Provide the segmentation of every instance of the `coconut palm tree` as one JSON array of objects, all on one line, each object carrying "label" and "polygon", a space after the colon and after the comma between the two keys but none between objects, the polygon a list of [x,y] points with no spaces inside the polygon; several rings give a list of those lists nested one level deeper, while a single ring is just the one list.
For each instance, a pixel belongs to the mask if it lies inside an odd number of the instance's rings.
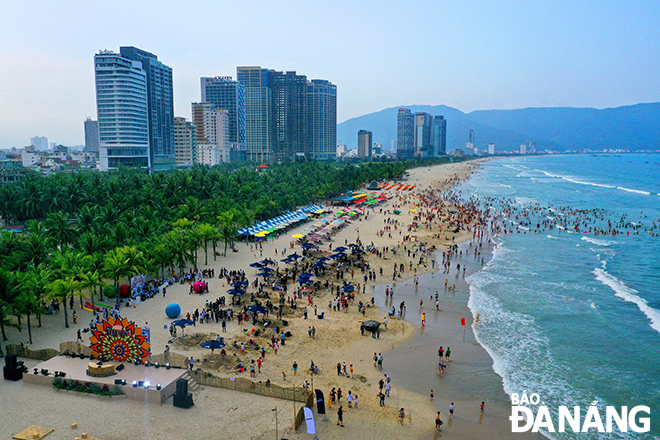
[{"label": "coconut palm tree", "polygon": [[84,296],[84,293],[76,291],[80,288],[80,282],[76,280],[74,276],[67,276],[62,279],[57,279],[49,284],[47,287],[47,298],[50,300],[54,300],[62,303],[64,312],[65,322],[65,328],[69,328],[67,306],[67,300],[74,296]]},{"label": "coconut palm tree", "polygon": [[7,326],[15,327],[20,329],[19,325],[11,321],[8,317],[14,312],[15,302],[16,298],[20,292],[20,281],[15,273],[9,271],[2,268],[0,268],[0,328],[4,342],[8,339],[6,335],[5,328]]},{"label": "coconut palm tree", "polygon": [[41,304],[41,300],[31,289],[22,289],[20,293],[15,300],[15,312],[26,316],[27,320],[29,343],[32,344],[31,321],[31,315],[34,313],[39,314],[43,313],[43,308]]},{"label": "coconut palm tree", "polygon": [[79,235],[77,229],[73,227],[70,222],[68,214],[60,211],[49,214],[46,222],[47,234],[53,240],[56,247],[61,250],[75,242]]}]

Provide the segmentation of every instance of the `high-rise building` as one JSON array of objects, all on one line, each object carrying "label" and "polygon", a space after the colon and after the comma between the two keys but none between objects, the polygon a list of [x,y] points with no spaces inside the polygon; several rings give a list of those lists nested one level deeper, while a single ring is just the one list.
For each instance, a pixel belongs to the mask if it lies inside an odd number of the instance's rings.
[{"label": "high-rise building", "polygon": [[446,155],[446,121],[443,116],[434,116],[432,123],[431,146],[430,156],[435,157],[443,155]]},{"label": "high-rise building", "polygon": [[431,149],[432,115],[423,112],[419,112],[414,114],[414,141],[415,157],[422,158],[429,157],[429,153]]},{"label": "high-rise building", "polygon": [[90,118],[86,118],[84,122],[85,140],[85,147],[83,151],[93,153],[99,153],[99,128],[98,121],[93,120]]},{"label": "high-rise building", "polygon": [[240,82],[232,80],[230,76],[226,77],[201,77],[201,102],[214,104],[216,108],[227,110],[228,116],[228,135],[230,144],[245,144],[246,128],[245,88]]},{"label": "high-rise building", "polygon": [[202,165],[213,166],[220,164],[222,160],[220,148],[214,144],[203,144],[198,146],[198,163]]},{"label": "high-rise building", "polygon": [[175,117],[174,122],[175,144],[175,156],[177,166],[190,166],[197,162],[197,129],[196,125],[182,117]]},{"label": "high-rise building", "polygon": [[372,157],[376,157],[382,155],[383,153],[383,145],[380,143],[374,142],[372,148]]},{"label": "high-rise building", "polygon": [[405,108],[399,108],[397,115],[397,158],[400,160],[410,159],[414,157],[415,151],[414,133],[415,123],[414,117],[410,110]]},{"label": "high-rise building", "polygon": [[468,136],[468,142],[466,143],[465,154],[465,155],[470,156],[476,155],[475,154],[474,139],[474,131],[473,129],[469,129]]},{"label": "high-rise building", "polygon": [[358,151],[357,158],[372,158],[372,132],[365,130],[358,130]]},{"label": "high-rise building", "polygon": [[216,145],[219,149],[220,161],[225,162],[229,160],[230,143],[229,142],[229,122],[228,111],[224,109],[219,109],[214,105],[210,103],[192,103],[193,124],[197,127],[197,141],[199,146],[204,145]]},{"label": "high-rise building", "polygon": [[120,54],[125,58],[142,63],[142,67],[146,74],[147,84],[147,95],[150,147],[149,151],[151,164],[150,168],[154,171],[160,171],[175,168],[174,118],[172,69],[158,60],[157,56],[135,47],[120,47]]},{"label": "high-rise building", "polygon": [[245,87],[246,133],[246,143],[247,157],[249,161],[268,163],[273,159],[273,113],[271,79],[272,75],[271,71],[257,66],[238,66],[237,71],[237,80]]},{"label": "high-rise building", "polygon": [[297,75],[295,71],[279,72],[271,71],[271,79],[273,103],[273,123],[274,132],[273,151],[275,160],[293,160],[298,156],[309,156],[308,129],[308,87],[306,75]]},{"label": "high-rise building", "polygon": [[337,137],[336,133],[337,125],[337,86],[326,80],[314,79],[307,82],[308,112],[308,128],[307,141],[309,145],[308,150],[312,160],[328,160],[335,159],[337,154]]},{"label": "high-rise building", "polygon": [[48,150],[49,147],[48,140],[46,137],[35,136],[30,139],[31,141],[31,145],[35,146],[35,148],[39,151],[43,151]]},{"label": "high-rise building", "polygon": [[488,146],[488,154],[490,155],[494,155],[495,153],[495,144],[493,143],[489,143]]},{"label": "high-rise building", "polygon": [[100,170],[107,170],[121,165],[147,168],[151,167],[149,148],[149,124],[147,94],[147,76],[141,61],[132,60],[110,51],[102,51],[95,55],[95,75],[99,136]]}]

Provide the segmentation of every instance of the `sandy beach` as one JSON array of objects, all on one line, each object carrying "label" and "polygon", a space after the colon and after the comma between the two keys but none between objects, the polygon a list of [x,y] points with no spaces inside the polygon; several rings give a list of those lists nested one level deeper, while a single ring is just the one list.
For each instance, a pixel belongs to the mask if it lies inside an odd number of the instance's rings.
[{"label": "sandy beach", "polygon": [[[467,439],[523,437],[510,433],[509,405],[499,377],[492,371],[492,360],[475,339],[472,328],[473,318],[467,307],[469,291],[465,278],[481,267],[481,258],[489,259],[487,242],[475,258],[470,245],[471,232],[419,228],[407,233],[405,225],[412,224],[418,197],[424,190],[448,188],[471,173],[479,163],[465,162],[410,170],[406,183],[418,185],[403,195],[390,190],[391,199],[352,222],[333,237],[333,247],[359,239],[378,248],[398,248],[398,253],[368,254],[366,259],[379,276],[368,282],[364,293],[358,294],[346,313],[332,310],[333,293],[320,291],[313,299],[318,313],[325,313],[325,319],[316,319],[312,305],[305,320],[302,311],[308,300],[298,299],[298,308],[285,316],[291,336],[275,355],[270,347],[255,380],[299,387],[307,380],[324,392],[327,400],[333,386],[359,396],[359,408],[348,408],[345,397],[328,409],[325,417],[315,413],[318,438],[335,439],[408,438],[412,439],[445,438]],[[47,387],[21,382],[0,381],[0,400],[4,410],[0,415],[0,436],[8,438],[32,423],[56,429],[47,439],[70,439],[84,432],[101,439],[150,438],[225,438],[242,439],[273,438],[276,428],[280,438],[312,439],[303,426],[293,431],[294,402],[203,386],[194,391],[195,406],[186,410],[173,407],[171,399],[160,405],[63,393]],[[166,297],[159,295],[131,308],[122,308],[122,316],[151,329],[152,354],[161,354],[168,343],[172,352],[195,358],[195,367],[222,377],[250,376],[234,372],[239,360],[247,364],[258,355],[228,347],[226,358],[199,347],[199,342],[221,335],[231,342],[248,342],[252,324],[229,321],[224,334],[219,323],[211,322],[185,328],[185,336],[173,339],[165,327],[172,321],[163,313],[167,304],[179,303],[185,315],[226,294],[229,285],[216,277],[208,280],[210,294],[189,294],[188,283],[168,286]],[[249,243],[237,243],[238,251],[214,258],[209,254],[209,266],[203,265],[205,252],[201,249],[198,262],[201,269],[245,270],[248,280],[253,281],[257,272],[249,264],[267,257],[280,261],[283,250],[300,252],[299,245],[291,249],[292,235],[304,231],[310,224],[305,224],[263,244],[263,251],[251,250]],[[88,325],[92,313],[78,309],[78,325],[65,330],[63,314],[42,316],[42,328],[34,328],[31,349],[58,348],[61,342],[76,340],[76,330]],[[378,339],[360,333],[360,322],[370,319],[382,321],[388,309],[406,300],[406,319],[391,318]],[[456,242],[464,253],[454,259],[449,273],[442,273],[442,252]],[[409,258],[406,251],[423,242],[438,247],[421,265],[415,253]],[[378,405],[378,381],[385,375],[391,376],[392,390],[383,407]],[[393,264],[404,265],[406,272],[397,280],[393,299],[385,299],[385,289],[392,287]],[[437,352],[439,345],[453,349],[444,375],[439,372]],[[404,227],[390,233],[380,233],[388,217],[399,220]],[[27,341],[26,332],[8,328],[9,344]],[[345,362],[354,366],[353,378],[337,374],[336,364]],[[370,302],[373,295],[376,307],[368,307],[364,318],[357,310],[357,302]],[[383,353],[383,372],[373,367],[373,353]],[[353,277],[348,271],[344,279],[364,285],[361,273],[357,270]],[[345,427],[336,426],[338,405],[343,405]],[[435,411],[441,412],[442,432],[434,432]],[[271,332],[254,339],[261,346],[269,345]],[[312,360],[319,368],[319,375],[310,376],[307,371]],[[403,425],[399,424],[398,410],[403,407],[406,414]],[[456,404],[455,416],[449,417],[450,401]],[[308,327],[315,326],[316,338],[308,337]],[[453,267],[458,261],[465,269],[465,275]],[[434,295],[438,290],[440,310],[436,310]],[[426,313],[426,327],[420,328],[422,312]],[[322,252],[330,251],[328,242],[319,247]],[[397,217],[386,212],[394,209],[402,211]],[[23,359],[30,368],[38,361]],[[479,404],[486,401],[486,410],[481,414]],[[278,407],[278,427],[272,409]],[[299,366],[295,375],[292,366],[295,361]],[[413,236],[410,241],[402,241],[405,235]],[[435,395],[432,401],[428,395],[432,388]],[[461,317],[466,319],[466,327],[460,325]],[[526,438],[541,438],[525,433]],[[434,268],[431,260],[438,257]]]}]

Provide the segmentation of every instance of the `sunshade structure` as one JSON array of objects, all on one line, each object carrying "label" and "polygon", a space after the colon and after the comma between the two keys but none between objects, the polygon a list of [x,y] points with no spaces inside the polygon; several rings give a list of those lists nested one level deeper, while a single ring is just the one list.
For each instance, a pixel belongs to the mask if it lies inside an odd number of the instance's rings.
[{"label": "sunshade structure", "polygon": [[293,259],[297,259],[302,257],[303,256],[296,254],[298,253],[293,253],[295,254],[291,254],[286,258]]},{"label": "sunshade structure", "polygon": [[215,349],[220,349],[225,347],[226,345],[223,338],[220,338],[220,340],[209,340],[202,343],[199,345],[203,348],[212,349],[212,353]]},{"label": "sunshade structure", "polygon": [[239,296],[245,294],[246,292],[244,289],[234,288],[229,290],[228,289],[227,293],[233,296]]},{"label": "sunshade structure", "polygon": [[301,247],[306,250],[313,249],[315,246],[313,244],[306,242],[301,244]]},{"label": "sunshade structure", "polygon": [[254,313],[259,313],[263,314],[268,312],[268,310],[265,306],[261,305],[252,305],[248,307],[248,310]]},{"label": "sunshade structure", "polygon": [[172,321],[171,325],[182,328],[182,334],[184,334],[184,328],[187,326],[194,325],[194,323],[192,320],[184,319],[178,319],[180,320]]},{"label": "sunshade structure", "polygon": [[380,323],[376,321],[370,320],[371,321],[366,321],[361,324],[361,328],[363,328],[368,331],[373,332],[377,331],[379,328],[381,324]]},{"label": "sunshade structure", "polygon": [[335,252],[343,252],[349,249],[343,246],[339,246],[341,247],[334,248]]},{"label": "sunshade structure", "polygon": [[273,260],[268,258],[261,261],[259,262],[263,265],[274,265],[277,263]]},{"label": "sunshade structure", "polygon": [[314,276],[313,274],[309,273],[302,273],[298,276],[301,278],[310,278]]},{"label": "sunshade structure", "polygon": [[253,263],[252,263],[248,266],[252,267],[257,268],[261,268],[264,266],[261,263],[257,262]]},{"label": "sunshade structure", "polygon": [[355,288],[352,284],[351,284],[344,286],[342,289],[342,291],[347,292],[352,292],[356,289]]},{"label": "sunshade structure", "polygon": [[236,281],[236,282],[229,284],[232,286],[238,288],[242,287],[247,286],[248,282],[246,281]]},{"label": "sunshade structure", "polygon": [[238,235],[264,237],[270,232],[277,231],[279,226],[283,229],[291,225],[307,219],[315,213],[323,212],[327,209],[323,206],[317,205],[310,205],[297,211],[287,213],[282,215],[256,224],[246,228],[242,228],[237,231]]}]

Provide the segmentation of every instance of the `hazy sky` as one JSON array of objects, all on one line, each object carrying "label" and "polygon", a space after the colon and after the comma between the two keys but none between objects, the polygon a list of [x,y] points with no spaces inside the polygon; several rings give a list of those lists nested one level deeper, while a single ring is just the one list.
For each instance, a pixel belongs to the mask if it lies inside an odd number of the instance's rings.
[{"label": "hazy sky", "polygon": [[29,138],[37,134],[66,145],[84,144],[83,122],[86,116],[96,119],[93,55],[101,49],[119,50],[120,45],[134,45],[155,54],[174,70],[175,115],[190,117],[190,103],[200,99],[200,76],[234,76],[238,65],[257,65],[278,70],[294,70],[311,78],[328,79],[338,86],[338,121],[398,105],[445,104],[467,112],[480,109],[508,109],[526,107],[563,106],[604,108],[660,100],[660,1],[558,0],[314,1],[215,0],[211,1],[132,1],[2,0],[0,18],[0,148],[29,145]]}]

